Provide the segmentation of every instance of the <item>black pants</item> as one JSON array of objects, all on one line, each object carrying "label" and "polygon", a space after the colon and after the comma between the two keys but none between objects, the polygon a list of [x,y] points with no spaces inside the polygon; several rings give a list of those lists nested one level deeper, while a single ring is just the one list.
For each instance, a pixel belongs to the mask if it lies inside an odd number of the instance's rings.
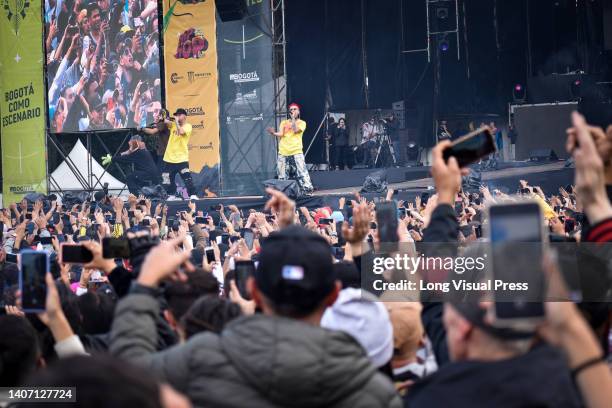
[{"label": "black pants", "polygon": [[170,163],[163,161],[162,164],[162,184],[168,194],[171,195],[176,193],[176,185],[175,183],[176,175],[179,174],[183,180],[190,196],[195,194],[195,190],[188,162],[176,163]]},{"label": "black pants", "polygon": [[375,165],[376,156],[377,150],[377,146],[375,141],[368,141],[360,146],[363,152],[363,164],[369,167],[374,167]]},{"label": "black pants", "polygon": [[333,157],[332,162],[334,166],[340,169],[351,168],[350,151],[350,146],[333,146]]},{"label": "black pants", "polygon": [[139,171],[135,171],[132,173],[127,175],[127,184],[129,192],[137,196],[140,194],[140,190],[145,186],[158,184],[159,180],[158,176],[149,174],[150,173]]}]

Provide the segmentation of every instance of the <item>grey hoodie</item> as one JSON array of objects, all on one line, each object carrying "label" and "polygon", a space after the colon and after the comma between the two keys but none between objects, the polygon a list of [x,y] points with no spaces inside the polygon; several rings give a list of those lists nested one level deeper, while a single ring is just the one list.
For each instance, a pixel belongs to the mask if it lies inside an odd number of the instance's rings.
[{"label": "grey hoodie", "polygon": [[289,319],[259,315],[240,318],[229,323],[221,335],[205,333],[194,336],[186,343],[161,352],[155,352],[156,339],[155,322],[159,307],[157,301],[148,295],[132,294],[123,299],[117,307],[111,334],[111,353],[143,366],[187,395],[196,406],[225,407],[402,407],[401,402],[390,380],[372,365],[360,345],[347,334],[328,330]]}]

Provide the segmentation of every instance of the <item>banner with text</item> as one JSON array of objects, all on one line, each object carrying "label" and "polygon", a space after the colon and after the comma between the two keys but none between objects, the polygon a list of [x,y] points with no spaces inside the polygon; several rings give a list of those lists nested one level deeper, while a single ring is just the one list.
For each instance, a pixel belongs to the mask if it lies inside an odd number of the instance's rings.
[{"label": "banner with text", "polygon": [[2,147],[3,199],[5,208],[9,203],[21,200],[25,194],[36,191],[46,193],[46,169],[44,95],[42,64],[43,58],[42,41],[41,4],[40,0],[19,1],[13,0],[4,0],[0,16],[0,78],[1,100],[0,104]]},{"label": "banner with text", "polygon": [[206,0],[195,2],[172,0],[164,0],[164,44],[166,99],[166,105],[171,114],[178,108],[184,108],[188,113],[187,121],[193,125],[193,132],[189,143],[190,155],[190,169],[198,174],[204,166],[213,167],[219,164],[219,126],[217,56],[216,35],[215,4],[213,0]]}]

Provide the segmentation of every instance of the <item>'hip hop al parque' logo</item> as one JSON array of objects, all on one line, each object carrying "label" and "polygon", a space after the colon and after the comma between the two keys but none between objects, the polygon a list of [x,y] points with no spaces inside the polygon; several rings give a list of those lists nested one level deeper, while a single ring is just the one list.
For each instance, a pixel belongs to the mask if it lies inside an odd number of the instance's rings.
[{"label": "'hip hop al parque' logo", "polygon": [[194,28],[190,28],[180,35],[175,56],[176,59],[202,58],[209,47],[209,42],[204,36],[202,31]]}]

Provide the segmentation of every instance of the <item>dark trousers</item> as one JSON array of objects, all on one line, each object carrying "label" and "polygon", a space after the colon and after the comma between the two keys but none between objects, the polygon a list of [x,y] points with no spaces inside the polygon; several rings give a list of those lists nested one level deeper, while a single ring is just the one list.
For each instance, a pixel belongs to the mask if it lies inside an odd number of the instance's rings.
[{"label": "dark trousers", "polygon": [[334,166],[340,169],[351,168],[352,164],[350,158],[350,146],[333,146],[333,157],[332,162]]},{"label": "dark trousers", "polygon": [[375,167],[375,162],[377,150],[377,145],[375,141],[371,140],[361,145],[363,152],[363,164],[369,167]]},{"label": "dark trousers", "polygon": [[183,180],[190,196],[195,194],[195,190],[188,162],[176,163],[169,163],[164,161],[162,164],[162,184],[168,194],[171,195],[176,193],[176,185],[175,183],[176,175],[179,174]]},{"label": "dark trousers", "polygon": [[139,171],[135,171],[127,175],[127,184],[129,192],[137,196],[140,194],[141,189],[145,186],[154,185],[159,183],[159,179],[154,175],[145,172]]}]

